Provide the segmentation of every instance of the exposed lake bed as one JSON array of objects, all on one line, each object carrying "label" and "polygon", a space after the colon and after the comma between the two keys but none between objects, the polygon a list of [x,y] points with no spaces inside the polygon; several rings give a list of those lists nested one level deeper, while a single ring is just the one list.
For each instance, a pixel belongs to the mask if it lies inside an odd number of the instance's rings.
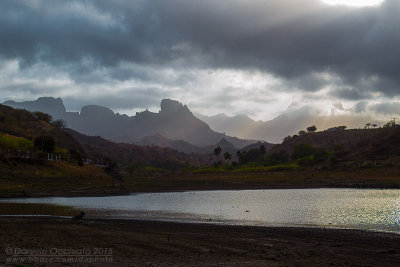
[{"label": "exposed lake bed", "polygon": [[[318,266],[324,265],[344,266],[348,265],[357,266],[394,266],[400,264],[400,235],[395,234],[350,230],[307,228],[242,226],[162,222],[158,221],[85,219],[79,222],[65,219],[23,218],[4,219],[0,217],[0,237],[3,249],[7,247],[40,248],[82,248],[86,249],[103,248],[111,248],[113,252],[112,259],[114,265],[155,266],[200,266]],[[6,263],[5,253],[0,253],[0,263]]]},{"label": "exposed lake bed", "polygon": [[85,210],[89,217],[100,218],[155,220],[197,223],[213,223],[237,225],[264,226],[326,227],[331,228],[346,228],[400,233],[400,190],[394,189],[375,190],[370,189],[277,189],[275,190],[242,190],[220,191],[197,191],[158,193],[145,193],[120,196],[96,197],[69,197],[33,198],[11,199],[7,202],[33,204],[31,203],[68,206],[77,210]]},{"label": "exposed lake bed", "polygon": [[[391,266],[400,264],[400,189],[327,189],[293,189],[194,191],[159,193],[137,193],[129,195],[97,197],[62,197],[1,199],[2,203],[13,205],[30,205],[30,210],[45,212],[49,207],[57,213],[64,207],[76,212],[83,210],[86,214],[83,220],[76,220],[52,217],[20,217],[0,218],[2,247],[32,247],[37,248],[64,247],[74,247],[90,249],[97,247],[113,248],[112,260],[115,265],[166,265],[183,264],[187,266],[213,266],[217,265],[232,266],[240,265],[244,266],[343,265],[368,265]],[[6,258],[0,254],[0,263],[5,263]]]}]

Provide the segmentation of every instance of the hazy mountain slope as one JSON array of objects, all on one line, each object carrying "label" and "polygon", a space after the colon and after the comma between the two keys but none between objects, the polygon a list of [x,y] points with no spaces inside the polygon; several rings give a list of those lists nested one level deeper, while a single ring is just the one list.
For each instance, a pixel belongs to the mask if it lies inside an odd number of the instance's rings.
[{"label": "hazy mountain slope", "polygon": [[133,143],[136,145],[143,146],[156,146],[165,148],[169,148],[189,154],[195,153],[202,154],[204,154],[208,152],[202,147],[196,146],[182,140],[171,140],[159,134],[156,134],[151,136],[147,136]]},{"label": "hazy mountain slope", "polygon": [[[237,115],[233,117],[228,116],[222,113],[212,116],[205,116],[196,112],[195,116],[208,124],[210,128],[218,132],[222,132],[228,135],[232,135],[240,137],[241,136],[248,136],[255,135],[256,130],[263,122],[258,122],[253,120],[247,116],[243,115]],[[256,139],[263,139],[261,138],[253,138]]]},{"label": "hazy mountain slope", "polygon": [[198,146],[203,146],[216,143],[222,138],[222,134],[212,131],[205,123],[193,116],[189,109],[176,101],[164,99],[161,103],[161,109],[159,113],[154,113],[146,111],[138,114],[130,118],[130,124],[134,127],[129,127],[129,131],[125,131],[125,135],[118,137],[119,141],[130,142],[135,141],[132,139],[158,133],[172,140],[183,140]]},{"label": "hazy mountain slope", "polygon": [[17,110],[8,106],[0,105],[0,133],[5,133],[17,137],[22,137],[31,140],[37,136],[46,135],[52,136],[56,141],[57,146],[68,151],[74,150],[79,153],[84,157],[88,157],[92,160],[97,161],[101,161],[106,157],[116,160],[122,167],[126,167],[130,164],[153,164],[176,163],[183,164],[187,163],[192,164],[206,164],[211,162],[212,156],[204,155],[189,155],[167,148],[140,146],[129,144],[116,143],[109,141],[97,136],[88,136],[71,129],[66,129],[58,128],[48,122],[37,119],[31,112],[24,110]]},{"label": "hazy mountain slope", "polygon": [[89,105],[82,108],[80,113],[65,113],[61,118],[67,122],[68,127],[89,135],[97,136],[102,136],[108,139],[117,141],[117,137],[126,127],[129,122],[129,117],[116,114],[111,110],[107,108],[93,105]]},{"label": "hazy mountain slope", "polygon": [[274,146],[274,145],[267,142],[256,142],[258,143],[254,143],[242,148],[241,150],[244,151],[249,151],[255,149],[260,149],[260,148],[263,144],[267,152],[268,151]]},{"label": "hazy mountain slope", "polygon": [[144,137],[159,134],[170,140],[181,140],[196,146],[202,147],[217,144],[223,137],[239,148],[255,142],[253,140],[242,140],[238,138],[229,136],[213,131],[206,123],[195,117],[188,108],[177,101],[167,99],[161,100],[161,110],[157,113],[146,111],[140,112],[135,115],[130,117],[126,115],[115,114],[112,110],[104,107],[92,105],[83,107],[80,113],[72,112],[66,112],[63,103],[61,99],[47,98],[40,98],[35,101],[20,102],[8,101],[4,104],[17,108],[22,108],[34,111],[40,111],[47,112],[56,119],[64,119],[69,127],[79,132],[90,135],[98,135],[110,140],[118,142],[133,143],[137,142]]},{"label": "hazy mountain slope", "polygon": [[322,116],[302,110],[296,110],[281,114],[273,119],[268,121],[255,121],[248,117],[243,115],[232,117],[230,117],[224,114],[220,114],[213,116],[205,116],[200,114],[196,114],[199,118],[207,123],[214,131],[224,132],[229,135],[237,136],[241,138],[261,140],[265,140],[272,143],[281,143],[284,137],[298,133],[298,131],[303,130],[312,125],[316,125],[317,129],[324,130],[336,126],[345,125],[349,128],[359,128],[364,126],[368,122],[374,122],[371,117],[359,115],[342,115]]},{"label": "hazy mountain slope", "polygon": [[[230,142],[224,138],[223,138],[217,143],[213,145],[205,146],[196,146],[182,140],[171,140],[159,134],[154,135],[145,137],[135,143],[136,145],[145,146],[156,146],[174,149],[180,151],[190,154],[194,153],[201,154],[213,154],[216,147],[220,146],[225,151],[231,152],[235,152],[239,149]],[[268,144],[268,147],[272,145]]]},{"label": "hazy mountain slope", "polygon": [[156,133],[156,134],[150,136],[146,136],[135,142],[134,144],[141,146],[154,146],[165,147],[169,147],[172,140],[169,139],[165,137],[160,134]]},{"label": "hazy mountain slope", "polygon": [[109,157],[118,161],[122,167],[126,167],[132,164],[154,165],[166,163],[169,164],[175,162],[181,164],[187,163],[197,165],[208,164],[212,161],[212,157],[205,155],[190,155],[167,148],[163,148],[156,146],[140,146],[132,144],[119,143],[115,143],[98,136],[89,136],[75,131],[71,129],[66,129],[84,148],[90,157]]},{"label": "hazy mountain slope", "polygon": [[165,99],[161,101],[161,109],[159,113],[154,113],[147,111],[142,112],[130,118],[131,126],[125,135],[117,137],[120,141],[129,142],[134,142],[136,138],[151,135],[158,133],[167,138],[173,140],[183,140],[193,145],[202,147],[215,144],[223,138],[226,138],[236,146],[241,147],[252,142],[251,140],[241,140],[238,138],[232,137],[213,131],[206,123],[195,117],[187,107],[174,100]]},{"label": "hazy mountain slope", "polygon": [[62,116],[66,111],[65,107],[61,98],[45,97],[41,97],[34,101],[16,102],[11,100],[7,101],[6,101],[2,104],[4,105],[10,106],[17,109],[25,109],[31,111],[40,111],[51,115],[57,117]]}]

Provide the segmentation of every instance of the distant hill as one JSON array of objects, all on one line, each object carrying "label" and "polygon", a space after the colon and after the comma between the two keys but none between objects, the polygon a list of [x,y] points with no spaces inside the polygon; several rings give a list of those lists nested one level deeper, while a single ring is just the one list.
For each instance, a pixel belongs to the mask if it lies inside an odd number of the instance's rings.
[{"label": "distant hill", "polygon": [[[0,195],[4,197],[23,197],[35,195],[42,196],[59,192],[66,192],[75,191],[81,188],[108,187],[113,183],[113,176],[104,169],[91,165],[79,164],[79,157],[86,157],[86,152],[82,145],[72,136],[67,132],[25,110],[16,110],[8,106],[0,105]],[[41,151],[40,147],[36,146],[34,141],[37,137],[44,142],[44,137],[48,140],[55,140],[55,145],[52,152],[53,160],[48,160],[48,153],[45,151]]]},{"label": "distant hill", "polygon": [[131,144],[114,143],[97,136],[91,136],[85,135],[71,129],[56,128],[52,123],[40,120],[35,115],[28,111],[24,110],[17,110],[8,106],[0,105],[0,134],[8,134],[14,137],[22,137],[32,141],[36,137],[44,135],[52,136],[55,139],[57,146],[68,151],[73,150],[85,158],[87,157],[95,161],[101,161],[105,158],[109,158],[118,162],[121,167],[127,167],[131,164],[139,164],[148,165],[155,164],[160,166],[167,165],[177,165],[192,164],[194,165],[207,164],[212,161],[212,156],[202,155],[189,155],[172,149],[156,147],[139,146]]},{"label": "distant hill", "polygon": [[360,115],[334,115],[328,116],[318,115],[310,109],[302,108],[304,109],[292,110],[284,113],[268,121],[256,121],[244,115],[239,115],[232,117],[230,117],[224,114],[218,114],[214,116],[205,116],[200,114],[196,114],[197,117],[208,124],[213,130],[246,139],[265,140],[272,143],[281,143],[285,136],[296,134],[301,130],[305,130],[307,126],[316,125],[318,129],[323,130],[336,126],[345,125],[349,128],[358,128],[362,127],[369,122],[375,122],[371,117]]},{"label": "distant hill", "polygon": [[63,115],[66,111],[65,107],[61,98],[56,99],[52,97],[41,97],[34,101],[16,102],[11,100],[7,101],[6,101],[2,104],[5,105],[12,107],[16,109],[25,109],[31,111],[40,111],[45,113],[50,114],[55,117],[58,117]]},{"label": "distant hill", "polygon": [[224,152],[235,152],[239,149],[223,137],[218,143],[211,145],[202,147],[193,145],[185,141],[181,140],[171,140],[166,138],[159,134],[154,135],[145,137],[135,143],[136,145],[145,146],[156,146],[174,149],[178,151],[184,152],[188,154],[194,153],[201,154],[213,154],[215,148],[219,146],[223,149]]},{"label": "distant hill", "polygon": [[206,155],[189,155],[172,149],[155,146],[140,146],[132,144],[120,143],[115,143],[98,136],[91,136],[85,135],[71,129],[66,129],[66,131],[74,137],[80,143],[87,153],[90,158],[102,158],[109,157],[118,161],[123,168],[129,167],[129,165],[148,165],[160,167],[177,166],[182,166],[186,164],[199,165],[208,164],[213,161],[212,156]]},{"label": "distant hill", "polygon": [[[253,120],[245,115],[238,115],[231,117],[223,113],[218,114],[213,116],[206,116],[199,113],[195,113],[195,116],[201,120],[207,123],[213,130],[231,135],[237,136],[241,138],[244,136],[250,136],[257,135],[255,131],[257,127],[261,126],[262,122],[258,122]],[[251,139],[266,140],[262,138],[260,138],[248,138]]]},{"label": "distant hill", "polygon": [[157,134],[151,136],[147,136],[143,138],[138,141],[135,141],[134,144],[141,146],[156,146],[165,148],[169,148],[189,154],[194,153],[204,154],[210,152],[204,147],[196,146],[182,140],[172,140],[165,137],[157,133]]},{"label": "distant hill", "polygon": [[258,143],[254,143],[242,148],[241,151],[249,151],[255,149],[259,149],[263,144],[264,146],[267,152],[268,151],[274,146],[274,145],[267,142],[256,142]]},{"label": "distant hill", "polygon": [[282,151],[287,151],[290,155],[293,151],[295,146],[301,144],[308,144],[314,147],[323,149],[329,151],[335,152],[336,159],[349,160],[357,159],[358,160],[379,159],[396,158],[400,158],[400,127],[390,127],[388,128],[366,129],[338,130],[336,131],[324,131],[306,134],[290,138],[281,144],[275,146],[270,149],[269,153],[274,153]]},{"label": "distant hill", "polygon": [[156,134],[150,136],[146,136],[135,142],[136,145],[143,146],[153,146],[166,147],[170,147],[171,145],[172,140],[169,139],[165,137],[160,134],[156,133]]},{"label": "distant hill", "polygon": [[26,138],[30,140],[38,136],[46,135],[54,137],[56,142],[60,147],[65,148],[69,150],[74,150],[79,153],[84,154],[85,152],[83,148],[70,134],[66,132],[62,129],[55,127],[50,123],[40,120],[30,112],[23,110],[17,110],[8,106],[0,105],[0,133],[5,133],[14,136]]},{"label": "distant hill", "polygon": [[[188,144],[197,147],[204,147],[217,144],[223,137],[236,147],[240,148],[255,142],[254,140],[245,140],[225,135],[214,131],[205,123],[194,116],[187,106],[183,105],[177,101],[167,99],[161,100],[161,109],[157,114],[149,111],[138,112],[135,116],[130,117],[126,115],[116,114],[111,110],[105,107],[92,105],[83,107],[80,113],[74,112],[67,112],[61,98],[52,98],[46,97],[33,101],[21,102],[7,101],[3,104],[18,108],[33,111],[40,111],[48,113],[56,119],[62,119],[66,121],[68,127],[84,134],[98,136],[117,142],[144,144],[149,141],[149,138],[154,141],[157,134],[166,138],[172,141],[180,141],[188,142],[184,146],[188,149]],[[171,143],[164,140],[164,144]],[[179,150],[180,145],[175,144]]]}]

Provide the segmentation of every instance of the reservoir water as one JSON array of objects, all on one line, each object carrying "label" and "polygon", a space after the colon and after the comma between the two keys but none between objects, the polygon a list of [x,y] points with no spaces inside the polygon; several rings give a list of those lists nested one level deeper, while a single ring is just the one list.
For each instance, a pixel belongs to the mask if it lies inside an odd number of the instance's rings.
[{"label": "reservoir water", "polygon": [[400,190],[343,189],[301,189],[279,190],[199,191],[160,193],[146,193],[121,196],[99,197],[80,197],[64,198],[60,197],[42,198],[8,199],[1,202],[36,203],[45,203],[72,206],[85,211],[89,214],[94,213],[111,218],[126,218],[160,220],[191,222],[205,222],[231,224],[275,226],[295,226],[345,228],[385,231],[400,233]]}]

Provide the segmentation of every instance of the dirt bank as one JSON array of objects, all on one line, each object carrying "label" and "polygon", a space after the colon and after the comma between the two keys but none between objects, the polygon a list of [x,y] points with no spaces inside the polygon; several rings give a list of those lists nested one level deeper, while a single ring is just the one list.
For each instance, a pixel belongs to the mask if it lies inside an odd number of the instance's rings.
[{"label": "dirt bank", "polygon": [[198,266],[240,266],[300,266],[328,265],[395,266],[400,264],[400,235],[383,233],[377,233],[349,230],[336,230],[297,228],[284,228],[228,226],[201,224],[185,224],[164,222],[121,220],[91,220],[75,221],[66,219],[12,218],[0,218],[0,250],[0,264],[6,263],[10,256],[6,255],[6,248],[47,249],[89,249],[92,255],[97,248],[106,249],[109,257],[114,265],[159,266],[181,265]]}]

